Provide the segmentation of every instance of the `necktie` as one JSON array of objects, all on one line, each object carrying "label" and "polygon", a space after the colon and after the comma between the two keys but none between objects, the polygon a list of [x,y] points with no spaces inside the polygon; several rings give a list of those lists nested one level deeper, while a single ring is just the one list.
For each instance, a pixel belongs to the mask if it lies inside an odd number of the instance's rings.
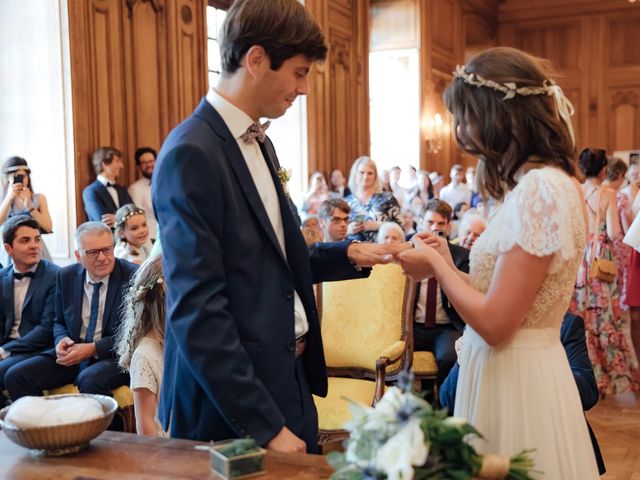
[{"label": "necktie", "polygon": [[263,143],[266,137],[265,132],[270,125],[270,121],[265,122],[264,124],[260,124],[259,121],[256,121],[247,128],[246,132],[241,135],[240,137],[245,143],[249,143],[254,137],[258,142]]},{"label": "necktie", "polygon": [[434,327],[436,323],[435,315],[436,311],[437,291],[438,286],[437,281],[434,277],[430,277],[427,282],[426,304],[425,309],[425,327],[430,328]]},{"label": "necktie", "polygon": [[95,333],[98,316],[99,304],[100,293],[100,289],[102,285],[102,282],[95,283],[91,282],[93,286],[93,292],[91,300],[89,321],[84,341],[85,343],[89,343],[93,342],[94,333]]},{"label": "necktie", "polygon": [[26,277],[33,278],[35,277],[35,272],[28,271],[23,273],[18,272],[14,271],[13,275],[15,279],[19,279],[18,280],[22,279]]}]

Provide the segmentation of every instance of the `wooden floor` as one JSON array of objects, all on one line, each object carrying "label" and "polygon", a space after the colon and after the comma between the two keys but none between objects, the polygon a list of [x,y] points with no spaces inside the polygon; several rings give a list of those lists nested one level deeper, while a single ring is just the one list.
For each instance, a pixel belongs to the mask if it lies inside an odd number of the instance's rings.
[{"label": "wooden floor", "polygon": [[597,437],[605,462],[607,472],[602,478],[608,480],[640,480],[640,396],[630,394],[609,397],[602,400],[586,415]]}]

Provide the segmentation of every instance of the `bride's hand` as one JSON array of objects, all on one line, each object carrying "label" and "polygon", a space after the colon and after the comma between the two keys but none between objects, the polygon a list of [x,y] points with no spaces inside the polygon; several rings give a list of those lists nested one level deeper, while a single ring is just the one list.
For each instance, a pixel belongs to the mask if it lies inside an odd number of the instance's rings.
[{"label": "bride's hand", "polygon": [[439,253],[448,265],[455,268],[455,265],[452,258],[448,243],[448,241],[444,238],[435,234],[427,232],[420,232],[415,235],[414,238],[417,237],[421,239],[425,244],[431,247]]},{"label": "bride's hand", "polygon": [[416,281],[420,281],[426,278],[434,275],[434,271],[433,267],[435,263],[444,261],[435,249],[429,246],[417,236],[413,236],[412,241],[414,248],[404,251],[397,255],[397,259],[406,274],[411,277]]}]

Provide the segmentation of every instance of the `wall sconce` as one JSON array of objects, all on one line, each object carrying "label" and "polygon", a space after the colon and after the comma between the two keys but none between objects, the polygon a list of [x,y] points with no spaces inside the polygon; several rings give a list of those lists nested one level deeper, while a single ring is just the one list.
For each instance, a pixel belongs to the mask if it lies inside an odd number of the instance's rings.
[{"label": "wall sconce", "polygon": [[443,147],[443,121],[442,116],[438,113],[436,113],[433,118],[427,121],[426,138],[427,153],[438,153]]}]

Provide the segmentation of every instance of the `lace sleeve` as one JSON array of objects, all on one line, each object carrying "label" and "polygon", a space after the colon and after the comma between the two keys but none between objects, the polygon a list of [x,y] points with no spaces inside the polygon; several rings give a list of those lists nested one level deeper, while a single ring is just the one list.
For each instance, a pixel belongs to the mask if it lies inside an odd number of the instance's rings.
[{"label": "lace sleeve", "polygon": [[136,388],[146,388],[155,394],[158,393],[161,374],[159,374],[156,362],[146,353],[151,353],[147,349],[141,348],[141,344],[133,353],[129,370],[130,374],[130,386],[132,390]]},{"label": "lace sleeve", "polygon": [[560,171],[550,168],[529,171],[510,195],[514,196],[509,203],[504,219],[505,223],[498,247],[499,252],[509,252],[516,244],[530,254],[541,257],[556,254],[555,264],[573,257],[575,250],[573,231],[572,208],[581,213],[577,191],[570,178]]}]

